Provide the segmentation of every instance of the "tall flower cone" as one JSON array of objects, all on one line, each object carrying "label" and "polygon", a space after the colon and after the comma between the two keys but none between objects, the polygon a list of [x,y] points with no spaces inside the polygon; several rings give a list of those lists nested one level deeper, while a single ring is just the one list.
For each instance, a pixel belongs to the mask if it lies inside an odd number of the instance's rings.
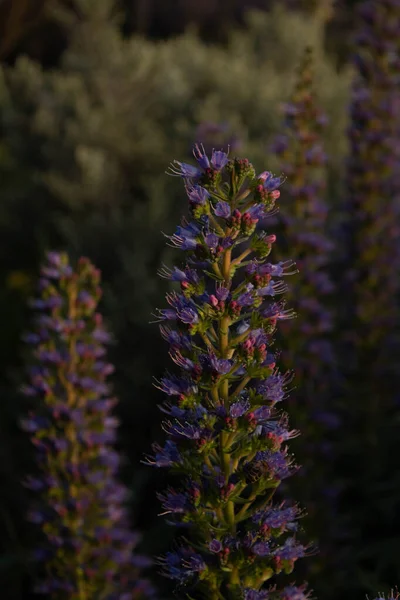
[{"label": "tall flower cone", "polygon": [[[347,386],[343,411],[341,458],[337,468],[345,484],[342,512],[346,524],[343,539],[337,554],[341,588],[350,595],[360,588],[369,592],[400,570],[399,556],[392,552],[393,519],[387,507],[397,503],[397,484],[389,485],[398,466],[396,462],[399,431],[397,392],[400,382],[396,358],[400,351],[400,332],[399,277],[392,275],[400,269],[400,147],[399,143],[400,107],[400,2],[396,0],[364,0],[358,7],[358,20],[354,43],[354,60],[355,74],[350,105],[349,152],[347,167],[347,191],[343,213],[347,221],[341,241],[343,248],[341,296],[346,298],[345,308],[341,312],[340,332],[343,340],[342,369],[346,376]],[[371,564],[375,564],[373,578],[369,576]],[[380,547],[374,547],[377,530]],[[361,501],[364,510],[355,510]],[[378,523],[374,532],[371,522]],[[383,500],[382,489],[388,489]],[[357,429],[357,439],[352,435]]]},{"label": "tall flower cone", "polygon": [[296,537],[301,509],[294,503],[272,500],[281,481],[294,473],[297,468],[285,443],[299,433],[289,428],[287,415],[281,410],[292,376],[277,369],[272,337],[279,322],[293,318],[294,313],[275,297],[286,292],[285,277],[295,270],[291,260],[271,264],[267,259],[277,237],[264,231],[256,232],[257,222],[274,211],[281,179],[266,171],[257,176],[248,159],[229,158],[226,152],[214,150],[210,159],[199,145],[194,150],[197,166],[174,161],[169,172],[183,179],[189,200],[190,220],[184,219],[173,235],[167,236],[170,244],[184,254],[182,265],[160,270],[161,276],[179,284],[180,290],[167,294],[168,307],[157,312],[163,338],[170,344],[170,355],[178,370],[167,374],[156,385],[168,396],[161,408],[166,416],[163,426],[168,438],[164,446],[155,445],[146,462],[156,467],[166,467],[179,476],[180,483],[160,494],[164,514],[183,531],[181,543],[161,560],[165,575],[178,581],[182,594],[192,597],[263,599],[268,598],[302,599],[308,596],[305,587],[292,584],[292,579],[277,588],[275,576],[281,572],[291,574],[296,560],[310,553],[311,548]]},{"label": "tall flower cone", "polygon": [[322,135],[326,122],[326,117],[319,107],[314,88],[312,49],[307,48],[300,66],[297,84],[290,100],[283,108],[284,118],[283,134],[277,138],[273,147],[280,160],[280,165],[288,180],[285,187],[285,206],[287,210],[282,216],[285,237],[296,254],[296,262],[301,274],[289,292],[290,302],[301,317],[294,325],[287,343],[286,361],[295,370],[298,383],[307,396],[313,396],[327,386],[327,371],[332,370],[333,350],[329,335],[333,327],[333,318],[326,301],[334,287],[327,271],[333,246],[327,235],[327,221],[328,207],[325,199],[326,177],[325,169],[326,161]]},{"label": "tall flower cone", "polygon": [[29,384],[23,389],[31,405],[29,416],[23,420],[22,426],[31,436],[39,472],[27,479],[26,484],[33,492],[33,506],[28,518],[39,527],[42,535],[35,554],[41,573],[36,590],[55,600],[131,600],[152,595],[152,588],[140,575],[140,568],[150,561],[131,554],[138,541],[138,535],[130,530],[125,506],[128,490],[116,479],[120,458],[113,448],[118,422],[111,412],[117,400],[109,396],[110,391],[106,381],[113,368],[105,359],[105,346],[110,336],[103,327],[101,315],[96,310],[101,294],[99,272],[86,258],[80,258],[74,270],[65,254],[49,253],[39,281],[40,296],[31,303],[38,310],[34,331],[26,336],[26,340],[33,348],[33,363],[29,371]]},{"label": "tall flower cone", "polygon": [[322,533],[321,550],[317,563],[319,568],[329,568],[329,555],[335,555],[330,544],[336,533],[335,522],[336,513],[335,496],[331,492],[336,482],[328,470],[326,461],[334,458],[333,433],[341,422],[333,404],[339,378],[332,338],[335,319],[330,306],[334,285],[328,272],[332,261],[333,243],[329,238],[327,228],[328,206],[326,199],[326,157],[323,141],[323,133],[327,120],[319,105],[315,89],[314,59],[311,48],[306,48],[299,69],[296,85],[289,102],[283,105],[284,121],[282,131],[273,144],[273,150],[278,156],[281,169],[288,178],[285,187],[285,202],[281,217],[282,231],[296,257],[296,263],[300,272],[288,293],[289,302],[300,316],[291,327],[282,327],[283,363],[295,371],[296,395],[290,409],[296,424],[306,435],[305,441],[300,438],[297,449],[303,465],[301,473],[303,477],[290,482],[292,490],[307,507],[310,528],[317,537]]},{"label": "tall flower cone", "polygon": [[384,0],[380,2],[366,0],[360,5],[359,12],[360,25],[356,35],[354,60],[356,71],[350,108],[351,124],[349,128],[350,147],[347,174],[349,206],[354,224],[350,233],[350,241],[356,260],[352,273],[355,293],[356,321],[354,340],[357,351],[357,365],[367,366],[372,377],[389,375],[394,338],[400,317],[398,298],[400,289],[397,277],[392,277],[393,269],[400,267],[400,211],[399,207],[400,195],[400,145],[398,140],[400,131],[400,44],[398,34],[400,27],[400,3],[396,0]]}]

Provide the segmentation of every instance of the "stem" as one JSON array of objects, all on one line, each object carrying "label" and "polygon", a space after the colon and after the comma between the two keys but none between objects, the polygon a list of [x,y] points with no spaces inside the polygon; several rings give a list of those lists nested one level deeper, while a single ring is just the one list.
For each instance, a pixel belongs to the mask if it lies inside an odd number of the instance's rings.
[{"label": "stem", "polygon": [[243,505],[237,515],[237,520],[238,520],[242,519],[245,515],[248,509],[256,498],[257,498],[257,494],[256,493],[252,493],[254,494],[250,496],[247,503]]},{"label": "stem", "polygon": [[209,456],[207,455],[204,456],[204,461],[207,466],[209,467],[210,471],[215,472],[214,468],[212,464]]},{"label": "stem", "polygon": [[[246,189],[245,191],[236,198],[236,205],[247,197],[248,197],[251,192],[249,189]],[[251,203],[248,203],[247,207],[251,206],[253,203],[254,202],[249,202]]]},{"label": "stem", "polygon": [[214,216],[210,213],[209,218],[210,216],[210,220],[220,235],[225,235],[225,231],[224,230],[217,221]]},{"label": "stem", "polygon": [[[75,334],[70,334],[69,347],[69,351],[70,361],[67,368],[67,374],[75,374],[79,358],[76,352],[76,343]],[[68,318],[74,322],[77,318],[76,304],[78,291],[76,285],[72,284],[67,292],[69,297],[68,312]],[[87,594],[85,576],[81,566],[77,564],[75,569],[77,582],[77,589],[79,600],[87,600]],[[68,432],[72,447],[71,464],[78,466],[80,461],[78,441],[74,427],[70,427]],[[67,403],[71,408],[79,404],[79,399],[76,395],[73,384],[65,377],[64,379],[67,395]],[[71,485],[69,492],[73,498],[79,495],[78,489],[79,481],[76,485]],[[77,522],[72,522],[71,527],[76,531]],[[79,559],[79,552],[76,557],[81,563],[82,557]]]},{"label": "stem", "polygon": [[207,347],[214,352],[215,352],[215,350],[214,346],[211,341],[205,333],[200,333],[200,335],[204,342]]},{"label": "stem", "polygon": [[231,255],[232,251],[229,247],[225,252],[223,260],[222,273],[223,279],[224,277],[226,284],[230,283],[230,277],[231,259]]},{"label": "stem", "polygon": [[[220,320],[219,335],[219,341],[221,357],[225,359],[230,351],[229,340],[229,328],[231,321],[230,316],[225,316]],[[227,482],[231,474],[232,468],[230,456],[225,450],[228,446],[228,439],[231,437],[225,432],[221,432],[220,437],[220,455],[221,463]],[[235,511],[235,507],[234,502],[228,500],[225,510],[226,521],[230,525],[232,534],[236,534]],[[225,251],[223,259],[222,273],[227,285],[230,285],[231,249]],[[229,406],[229,380],[226,378],[222,383],[220,387],[220,394],[228,411]]]},{"label": "stem", "polygon": [[214,386],[214,387],[211,388],[211,395],[216,405],[220,404],[220,400],[219,395],[218,388]]},{"label": "stem", "polygon": [[232,261],[231,266],[235,266],[241,263],[242,260],[247,256],[253,252],[254,251],[250,248],[249,248],[242,252],[242,254]]},{"label": "stem", "polygon": [[230,580],[231,578],[231,584],[236,585],[240,585],[240,580],[238,567],[236,566],[235,566],[232,568]]},{"label": "stem", "polygon": [[[253,503],[257,498],[258,494],[255,491],[249,498],[247,503],[243,505],[243,506],[237,515],[237,520],[241,519],[245,516],[248,509]],[[273,487],[270,493],[263,501],[266,504],[271,500],[277,488]]]},{"label": "stem", "polygon": [[231,343],[234,347],[235,346],[245,339],[249,334],[251,330],[250,328],[243,333],[232,339]]},{"label": "stem", "polygon": [[229,400],[233,400],[245,387],[251,379],[251,377],[247,376],[245,377],[244,377],[242,381],[235,389],[231,395],[230,394]]},{"label": "stem", "polygon": [[226,316],[221,319],[220,325],[219,336],[221,357],[224,358],[226,357],[226,353],[229,348],[229,326],[231,323],[230,317]]},{"label": "stem", "polygon": [[210,264],[212,264],[212,267],[215,273],[219,278],[223,278],[223,277],[218,264],[214,262]]}]

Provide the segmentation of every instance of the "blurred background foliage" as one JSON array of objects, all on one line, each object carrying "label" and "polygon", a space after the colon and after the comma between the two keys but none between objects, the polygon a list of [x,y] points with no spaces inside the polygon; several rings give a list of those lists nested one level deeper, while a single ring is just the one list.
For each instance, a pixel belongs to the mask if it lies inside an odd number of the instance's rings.
[{"label": "blurred background foliage", "polygon": [[[64,249],[74,258],[85,254],[102,270],[104,286],[103,311],[116,340],[110,355],[117,368],[113,383],[120,400],[120,447],[127,457],[122,476],[131,489],[133,522],[144,534],[143,551],[158,555],[169,547],[173,533],[159,518],[155,490],[162,488],[162,476],[139,463],[153,440],[160,437],[159,392],[152,387],[152,376],[160,376],[169,359],[156,325],[150,323],[155,306],[162,306],[167,284],[155,276],[159,265],[170,260],[163,233],[172,233],[184,207],[181,186],[163,173],[173,158],[188,159],[193,142],[199,139],[211,147],[231,144],[234,151],[250,158],[258,171],[279,169],[279,161],[270,148],[282,125],[282,103],[289,101],[304,48],[312,46],[315,58],[315,85],[320,104],[329,119],[324,135],[327,165],[328,226],[334,236],[343,218],[344,163],[347,153],[346,129],[352,70],[348,62],[356,2],[237,0],[125,0],[118,3],[111,0],[6,0],[0,3],[0,290],[1,359],[0,452],[0,583],[4,600],[29,598],[32,574],[28,556],[34,541],[25,521],[26,499],[20,480],[29,469],[28,444],[16,423],[24,408],[17,390],[22,379],[24,357],[20,337],[30,324],[25,302],[32,292],[40,261],[46,249]],[[329,553],[309,560],[311,572],[304,572],[318,596],[327,600],[388,590],[400,568],[397,538],[378,531],[368,543],[368,562],[364,562],[366,529],[374,515],[374,505],[363,514],[363,505],[346,497],[340,506],[337,529],[342,533],[336,541],[329,540]],[[373,497],[385,514],[400,502],[400,473]],[[348,438],[362,456],[362,437],[345,427]],[[346,480],[339,469],[330,484],[346,488]],[[355,513],[359,524],[355,533],[350,524]],[[306,503],[313,489],[305,489],[302,501]],[[363,398],[352,397],[362,411]],[[314,457],[323,472],[323,457]],[[333,266],[332,277],[342,276]]]}]

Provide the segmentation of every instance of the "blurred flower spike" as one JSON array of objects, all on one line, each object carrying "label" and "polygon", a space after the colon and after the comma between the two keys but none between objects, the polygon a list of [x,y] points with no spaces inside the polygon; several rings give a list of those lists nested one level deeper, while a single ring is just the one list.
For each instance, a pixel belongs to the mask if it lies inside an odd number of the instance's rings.
[{"label": "blurred flower spike", "polygon": [[34,330],[24,338],[32,348],[33,363],[29,370],[29,381],[23,390],[31,406],[28,416],[22,420],[22,428],[30,434],[37,462],[37,473],[27,478],[25,484],[32,490],[33,500],[29,519],[40,528],[41,536],[34,558],[38,562],[39,580],[36,591],[57,600],[117,600],[150,597],[153,593],[151,587],[140,575],[140,569],[150,561],[132,553],[139,536],[130,530],[125,505],[128,490],[116,480],[120,457],[113,448],[118,422],[111,412],[116,402],[111,396],[106,378],[114,369],[107,361],[105,345],[110,340],[96,309],[101,296],[100,273],[86,257],[79,259],[76,269],[72,267],[66,254],[50,252],[41,271],[38,297],[30,302],[37,311]]}]

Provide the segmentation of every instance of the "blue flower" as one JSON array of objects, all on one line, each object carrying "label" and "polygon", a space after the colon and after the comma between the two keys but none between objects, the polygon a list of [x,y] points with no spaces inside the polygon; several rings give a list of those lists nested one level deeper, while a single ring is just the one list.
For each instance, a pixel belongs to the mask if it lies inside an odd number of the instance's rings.
[{"label": "blue flower", "polygon": [[213,168],[219,171],[223,169],[227,164],[229,159],[228,158],[228,154],[223,151],[218,151],[212,150],[211,164]]},{"label": "blue flower", "polygon": [[223,547],[220,541],[215,539],[213,539],[209,544],[209,550],[213,553],[220,553]]},{"label": "blue flower", "polygon": [[171,164],[168,170],[167,169],[167,174],[174,176],[178,176],[188,180],[193,179],[200,177],[202,171],[187,163],[181,162],[175,160]]},{"label": "blue flower", "polygon": [[231,214],[231,208],[228,202],[224,201],[219,201],[216,205],[214,209],[214,212],[216,216],[223,218],[228,218]]},{"label": "blue flower", "polygon": [[269,596],[269,594],[267,590],[258,590],[249,588],[245,588],[243,591],[243,600],[267,600]]},{"label": "blue flower", "polygon": [[204,188],[197,184],[186,188],[190,203],[194,205],[204,206],[210,197],[209,192]]},{"label": "blue flower", "polygon": [[181,457],[177,447],[176,443],[171,440],[167,440],[164,447],[157,444],[153,444],[152,448],[154,452],[154,458],[150,457],[147,457],[145,464],[158,467],[169,467],[173,465],[181,462]]},{"label": "blue flower", "polygon": [[202,144],[195,144],[194,148],[193,149],[193,154],[196,160],[203,170],[204,169],[208,169],[210,166],[210,162],[205,152],[204,147]]},{"label": "blue flower", "polygon": [[251,405],[249,401],[244,399],[236,402],[230,406],[230,410],[229,410],[231,418],[238,418],[242,416],[249,410]]},{"label": "blue flower", "polygon": [[253,553],[258,556],[263,557],[270,555],[270,546],[268,542],[257,542],[252,548]]},{"label": "blue flower", "polygon": [[301,544],[297,542],[295,538],[287,538],[282,546],[274,550],[273,554],[277,557],[282,560],[295,560],[305,556],[305,547]]},{"label": "blue flower", "polygon": [[305,593],[306,587],[305,585],[299,586],[290,585],[285,587],[280,593],[281,600],[306,600],[310,597],[309,593]]}]

